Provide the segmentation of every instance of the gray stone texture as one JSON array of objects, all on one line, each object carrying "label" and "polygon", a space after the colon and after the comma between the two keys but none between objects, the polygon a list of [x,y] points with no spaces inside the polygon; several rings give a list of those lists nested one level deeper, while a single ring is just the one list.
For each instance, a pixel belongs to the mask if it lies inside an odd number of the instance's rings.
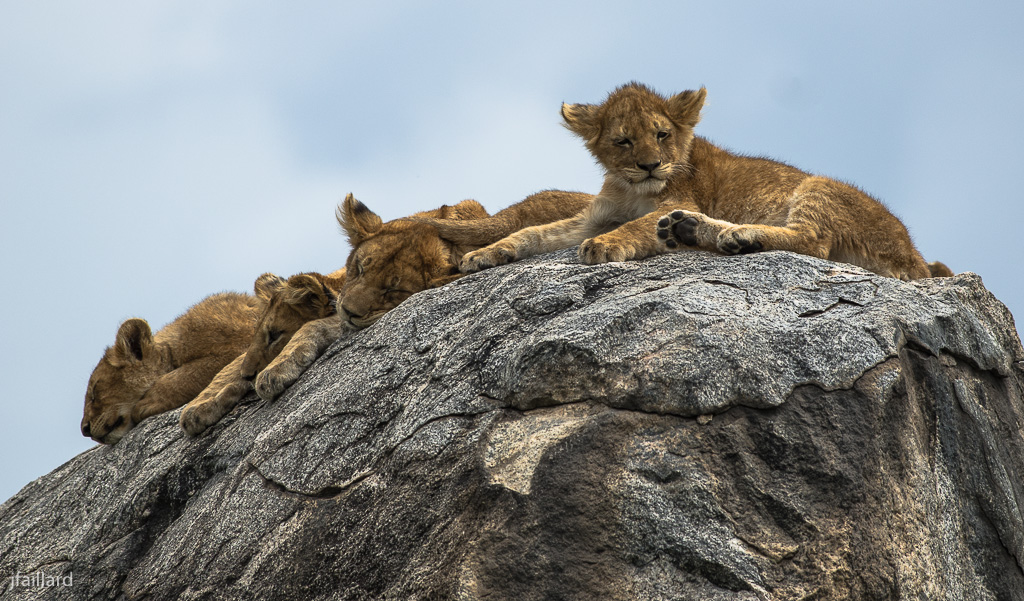
[{"label": "gray stone texture", "polygon": [[[863,599],[1024,600],[1024,354],[1010,315],[973,274],[911,283],[882,278],[852,267],[778,251],[730,258],[689,251],[638,262],[584,266],[570,250],[471,275],[450,285],[415,295],[372,327],[341,339],[282,397],[268,404],[254,396],[200,438],[189,438],[178,428],[178,411],[148,419],[114,447],[97,446],[35,481],[0,507],[0,590],[4,599],[176,599],[799,600]],[[74,577],[72,587],[16,587],[11,576],[37,572]]]}]

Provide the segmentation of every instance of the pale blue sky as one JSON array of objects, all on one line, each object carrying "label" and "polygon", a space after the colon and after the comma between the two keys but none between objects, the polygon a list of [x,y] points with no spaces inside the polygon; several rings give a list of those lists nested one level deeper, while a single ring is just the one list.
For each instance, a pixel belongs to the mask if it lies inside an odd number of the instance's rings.
[{"label": "pale blue sky", "polygon": [[332,218],[335,205],[349,190],[387,219],[471,197],[495,211],[543,188],[598,191],[601,174],[580,143],[559,125],[560,102],[599,102],[616,85],[638,79],[668,94],[705,84],[710,97],[698,133],[738,152],[771,156],[805,169],[853,182],[883,200],[907,224],[926,258],[980,274],[990,289],[1017,314],[1024,312],[1017,234],[1024,222],[1019,183],[1024,135],[1024,6],[1018,2],[530,2],[500,3],[156,1],[0,1],[0,203],[4,398],[0,402],[0,501],[93,444],[78,432],[87,377],[123,319],[139,315],[158,328],[209,292],[247,289],[261,272],[333,271],[349,252]]}]

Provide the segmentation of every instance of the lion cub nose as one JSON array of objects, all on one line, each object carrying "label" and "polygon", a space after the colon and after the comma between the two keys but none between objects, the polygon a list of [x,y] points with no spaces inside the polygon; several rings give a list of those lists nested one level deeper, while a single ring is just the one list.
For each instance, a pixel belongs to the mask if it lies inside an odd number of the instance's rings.
[{"label": "lion cub nose", "polygon": [[653,172],[656,169],[662,164],[660,160],[652,163],[637,163],[638,167],[649,172]]},{"label": "lion cub nose", "polygon": [[355,318],[357,319],[362,317],[363,315],[342,304],[342,309],[344,312],[346,317],[350,319]]},{"label": "lion cub nose", "polygon": [[90,423],[86,422],[81,425],[81,430],[82,434],[86,437],[90,437],[91,435],[91,428]]}]

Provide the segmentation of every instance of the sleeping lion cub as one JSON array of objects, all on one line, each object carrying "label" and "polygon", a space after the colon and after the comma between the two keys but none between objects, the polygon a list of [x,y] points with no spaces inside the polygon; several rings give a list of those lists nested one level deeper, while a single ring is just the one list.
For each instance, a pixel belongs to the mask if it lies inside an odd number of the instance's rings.
[{"label": "sleeping lion cub", "polygon": [[254,285],[259,313],[247,350],[222,369],[204,390],[185,406],[179,418],[180,425],[190,435],[198,435],[217,422],[230,411],[253,389],[256,376],[282,356],[293,361],[304,361],[306,365],[312,363],[327,345],[338,337],[340,329],[334,304],[338,292],[344,283],[347,271],[343,268],[327,275],[311,272],[295,275],[286,280],[270,273],[261,274]]},{"label": "sleeping lion cub", "polygon": [[631,83],[618,88],[601,105],[575,104],[561,107],[565,125],[582,139],[606,172],[602,191],[589,207],[576,216],[550,224],[528,228],[463,257],[460,270],[470,272],[579,244],[579,259],[588,264],[638,259],[687,247],[729,254],[769,250],[783,250],[854,264],[881,275],[908,280],[953,274],[941,263],[927,264],[914,246],[904,225],[876,200],[851,185],[823,177],[814,176],[777,161],[734,155],[693,134],[706,96],[705,88],[664,98],[642,84]]}]

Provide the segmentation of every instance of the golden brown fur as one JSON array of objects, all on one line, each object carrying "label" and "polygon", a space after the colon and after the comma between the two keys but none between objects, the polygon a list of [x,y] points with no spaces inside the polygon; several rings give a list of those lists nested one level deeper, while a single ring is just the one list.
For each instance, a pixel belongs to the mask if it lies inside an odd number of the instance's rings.
[{"label": "golden brown fur", "polygon": [[942,263],[926,264],[912,242],[905,227],[881,203],[851,185],[827,178],[813,176],[781,162],[734,155],[693,134],[706,94],[704,88],[664,98],[641,84],[631,83],[616,89],[602,105],[563,105],[562,114],[568,128],[584,139],[587,147],[606,171],[604,185],[593,205],[579,215],[549,225],[524,229],[490,246],[465,255],[460,266],[463,272],[471,272],[528,256],[580,244],[579,256],[587,264],[638,259],[686,247],[730,254],[767,250],[785,250],[858,265],[885,276],[909,279],[952,274]]},{"label": "golden brown fur", "polygon": [[384,223],[360,202],[348,199],[339,209],[338,219],[353,248],[347,262],[349,276],[339,302],[339,313],[344,321],[360,328],[369,326],[415,292],[440,286],[461,277],[458,266],[463,254],[498,240],[521,228],[561,219],[582,211],[594,198],[588,194],[551,190],[537,193],[491,216],[474,200],[433,212],[419,213],[412,217]]},{"label": "golden brown fur", "polygon": [[[455,221],[472,225],[469,229],[448,231],[453,238],[495,240],[511,232],[524,219],[541,219],[549,213],[559,217],[567,210],[548,207],[558,198],[573,212],[581,210],[580,194],[544,193],[521,204],[527,211],[501,212],[495,221],[478,202],[471,200],[414,215],[430,224],[401,220],[385,223],[350,194],[338,208],[338,220],[354,248],[352,255],[357,257],[351,270],[344,268],[327,276],[314,273],[301,274],[285,280],[266,273],[254,284],[261,311],[248,351],[223,369],[203,392],[182,411],[181,427],[195,436],[224,417],[253,387],[262,399],[272,400],[293,383],[318,356],[347,329],[368,325],[415,292],[442,285],[460,276],[456,267],[461,245],[439,238],[438,228]],[[336,311],[336,298],[343,287],[352,294],[344,323]],[[368,307],[365,314],[354,314],[354,307]],[[355,285],[344,286],[355,279]]]},{"label": "golden brown fur", "polygon": [[[272,274],[265,274],[254,284],[261,312],[249,348],[217,374],[212,383],[183,410],[180,421],[187,433],[197,435],[222,418],[254,387],[260,397],[270,401],[290,386],[343,331],[369,325],[416,292],[442,285],[461,276],[456,266],[464,250],[497,240],[520,227],[557,219],[581,210],[591,200],[591,195],[551,191],[536,194],[491,218],[480,204],[471,200],[415,214],[412,218],[383,223],[378,216],[349,194],[338,209],[338,220],[353,247],[347,267],[326,276],[314,273],[299,274],[285,281]],[[457,242],[441,237],[442,232]],[[347,304],[338,300],[343,294]]]},{"label": "golden brown fur", "polygon": [[257,314],[256,299],[248,294],[222,293],[205,298],[155,334],[145,320],[133,318],[126,321],[119,328],[114,345],[108,348],[89,379],[81,427],[83,435],[105,444],[114,444],[139,422],[152,415],[180,407],[194,398],[226,364],[243,352],[250,338]]},{"label": "golden brown fur", "polygon": [[[440,238],[435,226],[410,220],[400,219],[385,223],[373,212],[350,194],[338,208],[337,218],[353,249],[346,262],[348,276],[338,303],[338,311],[343,320],[359,328],[367,327],[414,293],[448,283],[458,276],[458,269],[452,269],[463,252],[460,246]],[[432,219],[432,223],[449,220],[472,220],[489,217],[487,211],[475,200],[466,200],[457,204],[415,214],[416,217]]]},{"label": "golden brown fur", "polygon": [[273,274],[263,274],[256,280],[254,288],[260,312],[247,350],[219,372],[207,388],[185,407],[180,418],[181,427],[191,435],[198,435],[226,415],[253,387],[253,379],[279,356],[289,357],[293,361],[308,361],[305,366],[312,362],[329,343],[337,338],[340,323],[337,318],[334,301],[345,280],[345,268],[325,276],[318,273],[302,273],[285,280]]}]

